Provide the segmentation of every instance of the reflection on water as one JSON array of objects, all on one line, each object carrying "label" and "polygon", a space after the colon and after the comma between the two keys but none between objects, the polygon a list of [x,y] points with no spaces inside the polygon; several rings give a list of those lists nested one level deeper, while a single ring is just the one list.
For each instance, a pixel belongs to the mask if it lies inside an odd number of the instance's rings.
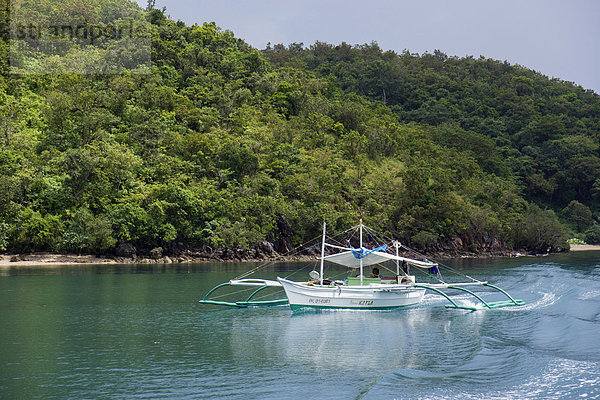
[{"label": "reflection on water", "polygon": [[[289,316],[280,312],[278,316],[270,314],[250,315],[251,323],[244,318],[237,318],[231,326],[232,350],[236,358],[245,359],[260,352],[266,357],[279,359],[286,363],[298,363],[307,367],[325,370],[337,369],[341,372],[370,376],[382,369],[394,368],[399,365],[411,366],[424,361],[431,363],[439,361],[437,357],[427,360],[431,351],[444,342],[449,343],[448,353],[442,362],[452,362],[452,358],[457,354],[465,355],[477,351],[478,342],[470,340],[456,342],[451,339],[457,335],[465,338],[477,337],[485,313],[451,314],[423,307],[389,312],[347,311],[341,312],[324,310],[315,312],[295,313]],[[254,346],[248,347],[249,337]]]},{"label": "reflection on water", "polygon": [[[472,312],[444,309],[445,300],[429,293],[420,305],[393,311],[317,311],[293,313],[287,307],[236,309],[200,306],[196,301],[212,287],[249,269],[248,264],[69,266],[62,268],[32,268],[6,271],[0,282],[0,390],[3,398],[54,399],[107,398],[235,398],[239,399],[322,398],[344,399],[487,398],[495,399],[574,398],[600,398],[600,291],[600,252],[535,258],[473,260],[464,259],[452,264],[463,273],[498,284],[528,303],[524,307]],[[263,277],[288,276],[298,264],[285,264],[266,271]],[[460,295],[458,302],[473,302],[472,297]]]}]

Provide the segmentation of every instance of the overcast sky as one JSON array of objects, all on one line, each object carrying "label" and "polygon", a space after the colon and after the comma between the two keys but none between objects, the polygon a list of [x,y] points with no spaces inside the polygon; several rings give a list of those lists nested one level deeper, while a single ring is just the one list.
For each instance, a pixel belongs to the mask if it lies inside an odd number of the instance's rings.
[{"label": "overcast sky", "polygon": [[[350,44],[361,44],[376,41],[383,50],[422,52],[438,49],[449,55],[485,57],[508,61],[512,64],[520,64],[549,76],[571,81],[600,93],[600,0],[338,0],[156,0],[157,7],[167,6],[167,13],[175,20],[180,19],[188,24],[215,21],[218,26],[231,31],[255,47],[262,49],[268,44],[302,42],[307,46],[318,40],[335,44],[345,41]],[[146,6],[146,0],[137,0],[141,5]]]}]

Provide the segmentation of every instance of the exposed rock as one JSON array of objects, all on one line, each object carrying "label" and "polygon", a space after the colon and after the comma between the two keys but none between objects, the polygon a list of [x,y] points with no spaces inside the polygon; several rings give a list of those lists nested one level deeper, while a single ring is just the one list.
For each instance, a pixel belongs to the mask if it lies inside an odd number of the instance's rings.
[{"label": "exposed rock", "polygon": [[150,256],[154,259],[159,259],[163,257],[163,248],[161,247],[155,247],[157,248],[153,248],[150,252]]},{"label": "exposed rock", "polygon": [[274,244],[268,241],[264,240],[263,241],[259,243],[259,249],[263,252],[268,255],[275,253]]},{"label": "exposed rock", "polygon": [[135,247],[132,243],[128,242],[121,241],[118,245],[115,250],[115,254],[120,257],[131,258],[135,257],[137,253],[137,251]]},{"label": "exposed rock", "polygon": [[464,245],[462,240],[458,237],[456,237],[452,240],[451,244],[452,243],[453,250],[457,250],[462,249]]},{"label": "exposed rock", "polygon": [[279,233],[277,245],[278,250],[283,253],[289,253],[293,248],[291,243],[291,239],[293,236],[293,229],[289,223],[284,217],[280,215],[277,221],[277,225]]}]

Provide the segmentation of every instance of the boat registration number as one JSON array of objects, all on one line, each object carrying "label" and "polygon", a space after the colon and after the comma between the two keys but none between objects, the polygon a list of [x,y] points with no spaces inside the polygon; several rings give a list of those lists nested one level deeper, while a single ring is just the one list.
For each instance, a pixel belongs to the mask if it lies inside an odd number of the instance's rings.
[{"label": "boat registration number", "polygon": [[331,302],[331,300],[329,299],[309,299],[309,303],[318,304],[327,304]]}]

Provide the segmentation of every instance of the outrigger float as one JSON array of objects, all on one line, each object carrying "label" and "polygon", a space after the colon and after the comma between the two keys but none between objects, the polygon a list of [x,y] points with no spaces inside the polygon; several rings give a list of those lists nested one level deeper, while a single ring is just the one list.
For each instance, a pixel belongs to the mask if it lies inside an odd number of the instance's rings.
[{"label": "outrigger float", "polygon": [[[524,304],[523,300],[515,299],[502,289],[485,281],[481,281],[460,273],[445,265],[431,261],[422,255],[394,240],[383,240],[387,244],[364,247],[365,232],[369,243],[382,238],[378,233],[362,224],[362,220],[358,225],[337,236],[348,236],[339,240],[327,237],[325,223],[321,243],[321,252],[318,258],[319,271],[314,268],[309,274],[310,279],[302,282],[294,281],[280,277],[275,280],[249,278],[247,277],[264,268],[267,264],[257,267],[234,279],[216,286],[206,294],[200,303],[241,308],[288,305],[294,310],[305,308],[381,310],[398,308],[417,304],[421,302],[426,292],[430,291],[445,298],[450,302],[445,308],[463,309],[471,311],[511,306],[519,306]],[[257,287],[244,301],[224,301],[212,296],[219,289],[228,286]],[[332,263],[344,266],[356,271],[342,280],[324,279],[325,263]],[[284,290],[285,297],[261,300],[257,295],[269,288],[279,288]],[[474,287],[487,288],[486,294],[491,291],[501,295],[506,299],[492,302],[483,299],[482,294],[474,293]],[[468,279],[466,282],[448,282],[442,278],[442,268]],[[469,295],[480,304],[460,304],[451,297],[452,292]],[[417,282],[415,276],[410,274],[411,266],[425,274],[430,282]],[[373,267],[371,277],[365,277],[365,267]],[[388,271],[390,275],[381,276],[378,268]],[[406,257],[406,252],[417,255],[420,259]]]}]

